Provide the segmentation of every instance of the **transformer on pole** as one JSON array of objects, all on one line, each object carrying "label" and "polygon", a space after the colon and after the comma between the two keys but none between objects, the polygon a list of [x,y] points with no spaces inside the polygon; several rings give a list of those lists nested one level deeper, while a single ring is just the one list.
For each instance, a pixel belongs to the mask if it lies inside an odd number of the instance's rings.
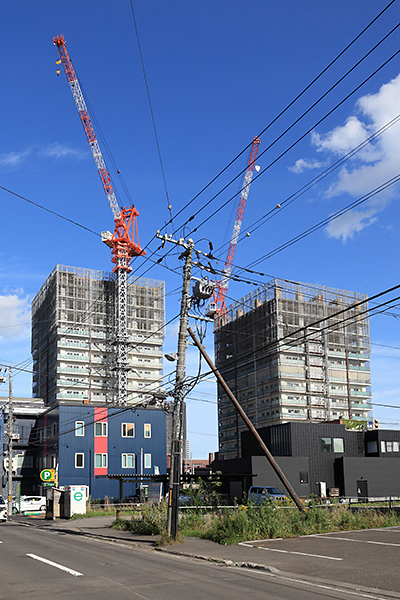
[{"label": "transformer on pole", "polygon": [[147,254],[144,250],[140,248],[136,218],[139,214],[135,207],[120,208],[113,189],[111,179],[99,146],[92,123],[76,73],[66,48],[64,35],[60,35],[53,38],[53,42],[57,46],[62,64],[92,153],[115,223],[114,233],[106,231],[101,233],[102,241],[110,247],[112,253],[113,271],[116,275],[114,302],[114,314],[115,320],[113,342],[115,350],[115,359],[114,363],[116,384],[116,404],[127,404],[127,387],[128,353],[129,346],[127,328],[127,275],[131,271],[130,262],[132,257]]}]

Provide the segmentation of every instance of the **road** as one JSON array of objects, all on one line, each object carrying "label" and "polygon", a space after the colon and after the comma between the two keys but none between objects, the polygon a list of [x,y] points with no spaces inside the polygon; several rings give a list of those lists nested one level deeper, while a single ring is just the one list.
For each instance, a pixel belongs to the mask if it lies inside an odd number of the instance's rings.
[{"label": "road", "polygon": [[134,599],[155,600],[211,600],[225,598],[232,600],[247,598],[269,600],[325,600],[374,599],[388,598],[387,594],[359,592],[355,589],[344,590],[333,584],[325,584],[314,581],[302,581],[294,576],[223,566],[185,557],[179,557],[148,549],[132,547],[124,544],[36,528],[13,522],[0,526],[0,600],[19,600],[22,595],[30,600],[70,599],[97,600],[130,600]]}]

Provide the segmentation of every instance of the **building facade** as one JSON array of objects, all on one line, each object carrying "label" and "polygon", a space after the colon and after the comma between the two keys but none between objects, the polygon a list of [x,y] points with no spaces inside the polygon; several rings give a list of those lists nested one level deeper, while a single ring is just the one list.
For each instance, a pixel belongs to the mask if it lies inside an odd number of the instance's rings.
[{"label": "building facade", "polygon": [[[265,427],[258,430],[261,437],[296,492],[301,497],[338,495],[352,498],[400,496],[400,431],[388,430],[358,430],[348,429],[344,424],[324,422],[318,423],[288,422],[280,425]],[[242,456],[237,459],[213,461],[213,471],[231,474],[227,492],[231,498],[240,498],[247,493],[250,486],[274,486],[286,493],[280,480],[251,432],[245,430],[242,434]]]},{"label": "building facade", "polygon": [[132,497],[136,495],[141,482],[140,476],[149,476],[166,473],[166,431],[165,414],[162,410],[155,408],[141,409],[104,406],[104,403],[93,403],[89,405],[63,401],[49,408],[36,421],[30,440],[35,457],[36,469],[36,488],[32,492],[43,493],[42,485],[38,475],[42,469],[53,468],[58,470],[58,486],[74,485],[87,486],[92,499],[108,497],[115,499],[119,498],[120,490],[118,481],[108,479],[107,475],[122,475],[133,479],[123,483],[122,497]]},{"label": "building facade", "polygon": [[[12,398],[13,408],[13,422],[12,465],[13,495],[24,494],[31,494],[38,481],[38,467],[36,457],[36,448],[30,445],[32,431],[35,427],[37,418],[44,412],[45,408],[42,399],[19,398]],[[2,494],[5,499],[7,495],[8,475],[8,462],[9,402],[8,398],[0,398],[0,451],[2,470]]]},{"label": "building facade", "polygon": [[[225,314],[218,318],[215,334],[215,354],[217,367],[256,428],[288,422],[320,422],[343,418],[363,421],[371,417],[370,340],[367,295],[310,284],[290,282],[274,278],[269,283],[229,306]],[[229,459],[241,456],[240,435],[245,426],[225,393],[219,385],[218,390],[219,431],[219,459]]]},{"label": "building facade", "polygon": [[[33,386],[33,396],[42,398],[47,406],[63,400],[76,400],[85,403],[99,402],[110,403],[114,402],[113,340],[114,312],[114,275],[105,272],[61,265],[57,265],[32,302],[32,326]],[[155,392],[161,384],[165,314],[164,299],[164,282],[142,278],[137,278],[128,283],[127,298],[128,339],[132,343],[129,351],[128,404],[134,404],[147,398],[146,390]]]}]

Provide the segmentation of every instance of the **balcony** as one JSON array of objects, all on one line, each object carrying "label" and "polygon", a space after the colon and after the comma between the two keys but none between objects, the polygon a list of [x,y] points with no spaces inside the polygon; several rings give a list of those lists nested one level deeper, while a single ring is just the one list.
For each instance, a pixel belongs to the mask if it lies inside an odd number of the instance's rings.
[{"label": "balcony", "polygon": [[371,391],[358,391],[350,390],[350,395],[353,396],[359,396],[368,397],[372,397],[372,395]]},{"label": "balcony", "polygon": [[373,406],[374,405],[365,403],[366,404],[360,403],[353,403],[353,401],[351,404],[351,408],[353,409],[372,410],[373,408]]}]

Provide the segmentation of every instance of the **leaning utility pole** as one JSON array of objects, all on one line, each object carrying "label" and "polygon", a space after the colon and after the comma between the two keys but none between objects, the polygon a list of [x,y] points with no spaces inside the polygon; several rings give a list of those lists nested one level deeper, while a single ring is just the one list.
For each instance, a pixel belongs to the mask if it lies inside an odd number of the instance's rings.
[{"label": "leaning utility pole", "polygon": [[185,361],[186,355],[188,322],[190,303],[190,287],[194,242],[190,239],[186,243],[182,238],[177,241],[162,235],[157,231],[157,237],[183,247],[184,251],[178,258],[185,259],[185,263],[183,271],[183,284],[180,315],[180,323],[178,339],[178,347],[176,373],[174,392],[174,403],[172,433],[170,476],[168,498],[167,531],[169,537],[176,538],[178,527],[179,488],[182,468],[182,456],[183,404],[184,395],[183,389],[185,374]]},{"label": "leaning utility pole", "polygon": [[10,365],[9,370],[9,388],[8,409],[9,407],[8,416],[8,516],[12,516],[12,497],[13,477],[13,473],[12,469],[13,465],[13,439],[14,433],[13,428],[13,414],[12,391],[12,370]]},{"label": "leaning utility pole", "polygon": [[299,510],[305,510],[304,506],[280,467],[270,452],[256,429],[233,394],[223,378],[215,366],[192,330],[188,327],[188,331],[198,349],[216,377],[219,383],[237,410],[249,429],[253,434],[274,470],[285,487]]}]

